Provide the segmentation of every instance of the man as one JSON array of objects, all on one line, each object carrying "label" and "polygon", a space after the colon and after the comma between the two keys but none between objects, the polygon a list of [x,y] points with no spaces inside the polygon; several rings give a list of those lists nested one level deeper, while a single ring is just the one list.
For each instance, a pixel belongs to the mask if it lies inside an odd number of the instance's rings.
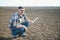
[{"label": "man", "polygon": [[12,32],[12,35],[14,39],[15,37],[16,39],[17,35],[24,37],[25,35],[25,31],[26,33],[29,23],[29,22],[33,23],[33,21],[28,19],[25,13],[24,14],[25,8],[21,7],[18,7],[18,13],[17,11],[14,15],[13,13],[11,20],[10,18],[9,26]]}]

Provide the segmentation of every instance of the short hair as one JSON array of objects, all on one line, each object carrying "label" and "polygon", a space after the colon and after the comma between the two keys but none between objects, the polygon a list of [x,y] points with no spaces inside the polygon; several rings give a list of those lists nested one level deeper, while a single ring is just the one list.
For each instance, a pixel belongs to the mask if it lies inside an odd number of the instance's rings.
[{"label": "short hair", "polygon": [[18,9],[25,9],[21,6],[19,6]]}]

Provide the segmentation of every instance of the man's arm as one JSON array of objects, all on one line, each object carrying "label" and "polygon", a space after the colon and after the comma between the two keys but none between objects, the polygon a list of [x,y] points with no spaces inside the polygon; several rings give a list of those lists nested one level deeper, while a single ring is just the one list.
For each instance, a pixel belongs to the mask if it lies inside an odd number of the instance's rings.
[{"label": "man's arm", "polygon": [[33,21],[29,19],[28,18],[28,22],[32,23],[31,22]]},{"label": "man's arm", "polygon": [[14,19],[13,26],[14,26],[18,25],[16,24],[20,22],[17,21],[19,21],[18,19],[18,15],[14,14],[12,17],[13,21]]},{"label": "man's arm", "polygon": [[33,21],[29,19],[28,18],[26,15],[27,14],[23,14],[25,15],[25,19],[29,22],[31,23]]},{"label": "man's arm", "polygon": [[26,18],[28,22],[33,23],[39,18],[37,17],[33,20],[28,19],[26,15]]}]

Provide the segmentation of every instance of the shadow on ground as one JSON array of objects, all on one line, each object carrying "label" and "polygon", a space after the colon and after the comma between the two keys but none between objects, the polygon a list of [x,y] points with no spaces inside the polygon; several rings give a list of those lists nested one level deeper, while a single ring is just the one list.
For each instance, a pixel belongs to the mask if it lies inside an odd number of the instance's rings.
[{"label": "shadow on ground", "polygon": [[8,38],[2,37],[0,35],[0,40],[12,40],[12,38]]}]

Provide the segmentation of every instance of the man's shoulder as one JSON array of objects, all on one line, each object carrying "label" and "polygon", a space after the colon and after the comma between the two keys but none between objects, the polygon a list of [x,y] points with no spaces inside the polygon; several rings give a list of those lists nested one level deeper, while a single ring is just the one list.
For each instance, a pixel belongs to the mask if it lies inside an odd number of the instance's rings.
[{"label": "man's shoulder", "polygon": [[16,12],[12,15],[14,16],[18,16],[18,13]]}]

